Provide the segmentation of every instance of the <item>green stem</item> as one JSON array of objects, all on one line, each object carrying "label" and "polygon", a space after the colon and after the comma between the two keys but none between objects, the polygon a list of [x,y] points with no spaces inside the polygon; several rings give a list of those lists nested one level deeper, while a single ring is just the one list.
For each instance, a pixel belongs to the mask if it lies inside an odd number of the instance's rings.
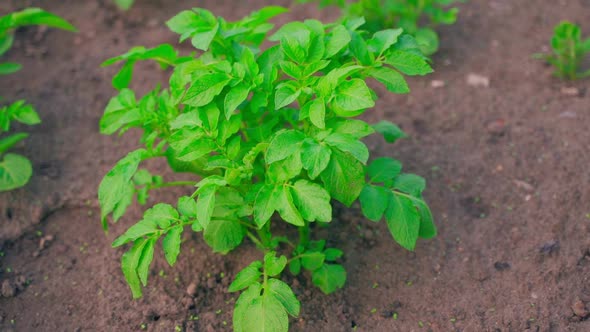
[{"label": "green stem", "polygon": [[269,249],[271,248],[271,235],[270,226],[271,222],[269,220],[263,227],[262,229],[256,231],[261,240],[263,244],[263,247]]},{"label": "green stem", "polygon": [[265,247],[261,241],[252,233],[249,231],[246,233],[248,237],[251,241],[255,243],[255,244],[259,249],[264,250],[265,248]]},{"label": "green stem", "polygon": [[189,186],[194,186],[196,182],[192,181],[175,181],[173,182],[166,182],[152,186],[151,189],[156,189],[165,187],[182,186],[186,186],[191,185]]}]

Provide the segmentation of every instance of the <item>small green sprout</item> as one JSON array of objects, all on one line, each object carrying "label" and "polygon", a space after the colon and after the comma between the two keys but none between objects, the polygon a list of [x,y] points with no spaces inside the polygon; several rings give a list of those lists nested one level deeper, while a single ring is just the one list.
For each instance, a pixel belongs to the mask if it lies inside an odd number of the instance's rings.
[{"label": "small green sprout", "polygon": [[553,36],[551,42],[552,54],[535,54],[534,58],[543,59],[555,67],[555,75],[561,78],[572,80],[586,77],[590,75],[590,70],[582,70],[581,66],[584,59],[590,51],[590,38],[583,40],[580,26],[567,21],[564,21],[555,27]]}]

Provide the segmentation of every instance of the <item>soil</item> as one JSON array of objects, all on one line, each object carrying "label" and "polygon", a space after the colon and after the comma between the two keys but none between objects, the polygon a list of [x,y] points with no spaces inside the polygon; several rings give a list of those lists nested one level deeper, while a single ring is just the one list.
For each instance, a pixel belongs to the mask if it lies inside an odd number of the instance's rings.
[{"label": "soil", "polygon": [[[428,178],[427,197],[439,226],[438,238],[420,242],[415,252],[406,252],[392,241],[385,225],[367,222],[356,209],[336,208],[334,223],[318,232],[344,250],[348,280],[344,289],[328,297],[310,285],[309,275],[290,281],[303,305],[300,318],[291,320],[292,331],[590,331],[590,300],[590,149],[590,98],[587,80],[568,84],[551,76],[552,69],[530,56],[546,47],[553,26],[563,19],[586,24],[590,18],[590,0],[540,1],[472,0],[462,6],[458,23],[440,28],[442,50],[434,56],[436,74],[411,80],[411,95],[391,95],[380,89],[378,106],[364,116],[368,120],[388,119],[397,123],[412,137],[391,146],[378,139],[367,141],[375,156],[390,155],[403,161],[406,169]],[[16,46],[7,56],[24,64],[24,71],[0,80],[0,93],[8,101],[25,99],[37,107],[44,123],[26,129],[32,136],[16,150],[32,159],[35,175],[25,188],[0,195],[0,331],[231,331],[231,314],[236,296],[226,292],[228,283],[239,270],[259,255],[250,242],[226,256],[214,255],[198,235],[187,236],[177,265],[170,269],[158,253],[143,299],[133,301],[119,267],[120,250],[110,249],[110,242],[141,215],[141,207],[136,206],[106,235],[101,231],[96,200],[97,184],[109,168],[128,151],[137,147],[136,131],[121,138],[100,136],[97,123],[108,100],[114,93],[109,81],[117,68],[100,68],[99,63],[136,45],[176,44],[176,37],[162,24],[177,12],[197,5],[194,1],[139,0],[129,13],[120,13],[107,1],[39,1],[11,0],[0,5],[0,15],[33,4],[71,20],[81,31],[76,34],[36,28],[18,30]],[[271,1],[199,1],[198,5],[234,20]],[[140,66],[134,78],[134,87],[143,93],[167,76],[150,63]],[[318,12],[314,6],[298,7],[280,20],[334,17],[335,11]],[[182,190],[161,192],[150,201],[173,201]],[[165,164],[151,164],[153,172],[171,176]],[[273,2],[289,6],[289,0]]]}]

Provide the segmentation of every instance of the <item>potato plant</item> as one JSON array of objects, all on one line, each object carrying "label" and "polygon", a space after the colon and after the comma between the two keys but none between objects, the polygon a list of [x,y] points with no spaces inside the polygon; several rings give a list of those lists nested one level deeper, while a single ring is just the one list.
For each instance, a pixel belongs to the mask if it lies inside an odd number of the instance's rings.
[{"label": "potato plant", "polygon": [[372,32],[395,27],[402,27],[405,32],[414,36],[424,54],[429,55],[436,53],[439,47],[439,38],[437,32],[433,29],[439,24],[452,24],[456,21],[459,9],[455,7],[449,7],[455,4],[466,0],[359,0],[355,1],[337,0],[296,0],[300,3],[319,2],[321,7],[332,5],[340,7],[343,12],[344,17],[364,17],[366,21],[362,28]]},{"label": "potato plant", "polygon": [[[75,31],[74,27],[62,18],[38,8],[29,8],[18,12],[14,12],[0,17],[0,57],[6,53],[13,45],[15,29],[25,26],[34,25],[42,25],[71,31]],[[25,133],[16,133],[0,138],[0,156],[2,160],[0,164],[0,191],[10,190],[24,186],[29,180],[32,175],[32,166],[28,159],[20,155],[6,152],[15,145],[29,136]],[[21,100],[8,105],[0,106],[0,135],[8,132],[11,127],[11,122],[15,121],[29,125],[34,125],[40,123],[40,118],[32,106]],[[0,61],[0,76],[11,74],[20,70],[22,66],[17,63]]]},{"label": "potato plant", "polygon": [[[237,22],[228,22],[206,10],[197,8],[181,12],[167,22],[168,27],[180,36],[180,41],[189,40],[198,51],[190,56],[180,56],[172,46],[165,44],[152,48],[136,47],[125,54],[106,61],[104,65],[122,64],[122,68],[112,80],[119,93],[110,100],[99,124],[103,134],[123,133],[131,128],[142,128],[141,148],[129,153],[108,172],[98,188],[103,226],[107,228],[109,217],[116,222],[135,199],[145,205],[152,190],[183,185],[193,193],[180,197],[175,205],[159,202],[144,212],[143,218],[115,240],[112,247],[129,245],[121,260],[122,270],[135,298],[142,296],[142,285],[146,285],[156,245],[160,239],[165,258],[173,266],[181,250],[182,234],[187,231],[201,232],[206,243],[217,253],[226,254],[248,239],[264,253],[260,259],[244,267],[229,287],[230,292],[242,292],[235,305],[233,323],[235,331],[287,331],[289,316],[298,317],[300,304],[291,288],[279,278],[287,270],[294,275],[309,274],[314,285],[327,294],[343,288],[347,273],[341,263],[342,251],[313,236],[314,223],[326,224],[332,221],[332,199],[350,207],[358,199],[365,217],[376,222],[384,219],[395,241],[406,249],[413,250],[418,238],[432,238],[436,233],[430,210],[422,196],[426,183],[421,177],[403,172],[400,161],[387,157],[371,159],[362,138],[378,133],[391,144],[405,135],[397,125],[386,121],[370,124],[355,118],[374,107],[377,95],[365,82],[375,80],[394,93],[408,93],[409,89],[403,75],[425,75],[432,71],[417,42],[401,29],[386,29],[372,34],[358,29],[365,23],[361,17],[327,25],[315,20],[288,23],[267,38],[273,26],[267,20],[286,11],[280,7],[266,7]],[[141,60],[153,60],[173,70],[166,88],[158,87],[140,98],[129,87],[135,63]],[[194,174],[193,181],[166,181],[139,166],[150,158],[166,158],[173,171]],[[298,229],[298,236],[292,238],[276,229],[281,222]],[[260,49],[265,40],[269,47]]]},{"label": "potato plant", "polygon": [[590,38],[586,39],[582,39],[581,30],[579,26],[567,21],[563,21],[555,27],[553,36],[551,42],[552,54],[536,54],[535,57],[545,60],[555,67],[555,75],[561,78],[573,80],[585,77],[590,76],[590,70],[582,70],[581,67],[583,61],[590,51]]}]

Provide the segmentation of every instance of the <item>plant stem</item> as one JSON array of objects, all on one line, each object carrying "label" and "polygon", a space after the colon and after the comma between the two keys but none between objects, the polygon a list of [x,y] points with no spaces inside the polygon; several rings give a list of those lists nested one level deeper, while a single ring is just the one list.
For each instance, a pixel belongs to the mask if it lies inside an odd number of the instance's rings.
[{"label": "plant stem", "polygon": [[256,231],[261,240],[264,248],[271,249],[271,235],[270,226],[271,222],[269,220],[263,227],[262,229]]},{"label": "plant stem", "polygon": [[176,181],[172,182],[166,182],[152,186],[151,189],[156,189],[165,187],[182,186],[194,186],[196,182],[192,181]]},{"label": "plant stem", "polygon": [[253,243],[254,242],[259,249],[264,250],[265,248],[265,247],[261,241],[252,233],[249,231],[248,230],[247,235]]}]

